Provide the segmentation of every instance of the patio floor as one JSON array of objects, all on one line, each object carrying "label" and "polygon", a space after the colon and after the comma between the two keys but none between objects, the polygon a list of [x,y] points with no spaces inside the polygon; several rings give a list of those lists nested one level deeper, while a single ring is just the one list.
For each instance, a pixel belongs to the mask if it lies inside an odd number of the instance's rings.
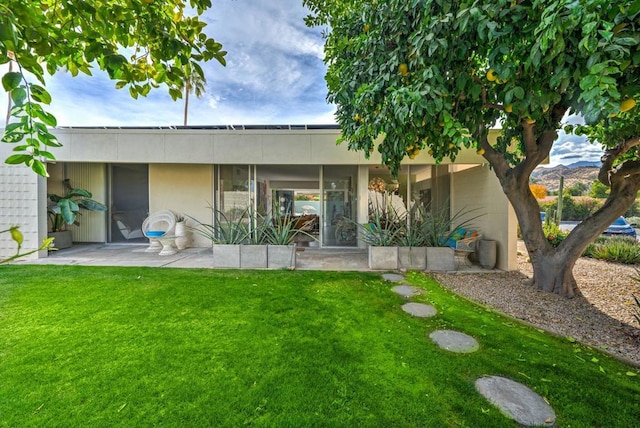
[{"label": "patio floor", "polygon": [[[117,244],[74,244],[72,248],[50,252],[48,257],[16,262],[23,264],[84,265],[82,266],[138,266],[161,267],[190,268],[213,268],[212,248],[188,248],[173,255],[161,256],[154,252],[145,252],[149,245]],[[297,251],[296,269],[305,270],[364,271],[369,271],[367,249],[311,248],[302,248]],[[458,272],[463,273],[491,272],[478,266],[460,266]]]}]

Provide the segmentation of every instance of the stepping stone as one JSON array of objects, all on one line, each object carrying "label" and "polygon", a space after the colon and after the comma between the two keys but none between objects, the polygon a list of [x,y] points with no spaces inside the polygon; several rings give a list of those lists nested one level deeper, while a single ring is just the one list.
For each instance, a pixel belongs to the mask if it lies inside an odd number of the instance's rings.
[{"label": "stepping stone", "polygon": [[385,281],[396,282],[398,282],[403,280],[406,278],[402,275],[396,274],[383,274],[382,277]]},{"label": "stepping stone", "polygon": [[428,337],[437,344],[441,348],[456,353],[471,353],[476,351],[480,348],[478,342],[472,337],[466,334],[460,332],[449,330],[440,330],[432,332]]},{"label": "stepping stone", "polygon": [[402,305],[402,309],[407,313],[413,316],[423,318],[434,317],[437,313],[436,309],[433,306],[420,303],[410,302]]},{"label": "stepping stone", "polygon": [[494,405],[500,409],[504,414],[517,422],[518,424],[526,426],[553,426],[556,419],[555,411],[546,403],[542,397],[529,388],[524,385],[509,379],[503,377],[493,376],[487,376],[479,379],[475,382],[475,386],[479,393]]},{"label": "stepping stone", "polygon": [[406,285],[399,285],[392,288],[392,291],[400,295],[405,298],[409,298],[422,293],[422,290],[418,288],[412,286]]}]

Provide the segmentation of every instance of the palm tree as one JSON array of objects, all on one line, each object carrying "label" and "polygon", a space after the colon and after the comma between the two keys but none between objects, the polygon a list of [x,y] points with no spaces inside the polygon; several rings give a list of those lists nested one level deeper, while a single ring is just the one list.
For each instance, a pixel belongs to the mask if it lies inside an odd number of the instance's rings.
[{"label": "palm tree", "polygon": [[185,84],[184,89],[185,93],[184,100],[185,98],[184,115],[184,126],[187,126],[188,120],[189,97],[190,93],[194,93],[198,99],[205,93],[205,86],[206,81],[202,69],[197,64],[193,64],[198,67],[191,68],[190,66],[185,67]]},{"label": "palm tree", "polygon": [[[11,96],[8,96],[8,103],[6,119],[5,126],[6,127],[9,123],[11,116],[12,100]],[[13,71],[13,53],[9,52],[9,59],[10,57],[9,64],[9,69],[8,71],[9,73]]]}]

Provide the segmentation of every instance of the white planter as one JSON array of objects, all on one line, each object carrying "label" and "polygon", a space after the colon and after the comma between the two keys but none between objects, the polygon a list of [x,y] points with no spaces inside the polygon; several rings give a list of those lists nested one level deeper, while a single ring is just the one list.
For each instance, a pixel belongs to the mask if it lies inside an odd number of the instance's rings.
[{"label": "white planter", "polygon": [[454,249],[447,247],[426,247],[426,254],[427,270],[434,271],[456,271],[456,266],[454,254]]},{"label": "white planter", "polygon": [[240,245],[226,244],[213,244],[213,268],[240,268]]},{"label": "white planter", "polygon": [[413,270],[418,270],[422,271],[426,269],[427,262],[426,247],[406,247],[402,246],[398,248],[398,266],[400,269]]},{"label": "white planter", "polygon": [[268,267],[267,263],[268,255],[267,245],[240,245],[240,267],[243,269],[264,269]]},{"label": "white planter", "polygon": [[176,235],[175,243],[176,247],[180,250],[182,250],[189,247],[191,243],[191,232],[187,230],[185,222],[177,222],[175,226],[175,237]]},{"label": "white planter", "polygon": [[268,253],[267,256],[268,268],[273,269],[295,268],[296,262],[296,248],[294,243],[290,245],[268,245],[267,248]]},{"label": "white planter", "polygon": [[368,246],[368,260],[369,268],[373,270],[398,270],[398,246]]}]

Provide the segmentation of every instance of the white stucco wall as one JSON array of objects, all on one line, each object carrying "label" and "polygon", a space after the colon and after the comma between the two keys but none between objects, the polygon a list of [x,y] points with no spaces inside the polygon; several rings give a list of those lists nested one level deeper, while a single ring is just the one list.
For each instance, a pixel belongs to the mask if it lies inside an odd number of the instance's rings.
[{"label": "white stucco wall", "polygon": [[497,241],[497,268],[505,270],[517,270],[517,221],[513,210],[502,190],[495,174],[487,166],[477,165],[465,168],[453,166],[451,178],[451,210],[452,214],[460,210],[477,209],[471,216],[482,214],[479,218],[473,220],[473,225],[479,230],[483,237]]},{"label": "white stucco wall", "polygon": [[[380,154],[375,151],[368,160],[361,152],[348,151],[346,144],[337,145],[336,141],[340,135],[340,129],[288,130],[221,130],[195,129],[75,129],[56,129],[54,132],[64,147],[51,149],[58,160],[76,162],[154,163],[247,164],[289,164],[379,165],[381,161]],[[463,149],[456,159],[457,163],[482,163],[483,159],[472,149]],[[433,164],[435,160],[424,150],[413,160],[405,159],[404,164]],[[451,163],[446,158],[443,163]]]},{"label": "white stucco wall", "polygon": [[[149,190],[150,199],[149,212],[153,213],[162,210],[168,210],[190,216],[206,224],[213,224],[213,213],[207,206],[213,203],[213,165],[183,164],[151,164],[149,168]],[[192,246],[199,247],[211,246],[211,242],[193,231],[192,235],[193,241]],[[187,219],[187,226],[196,226],[196,222],[191,219]]]},{"label": "white stucco wall", "polygon": [[[5,230],[14,225],[19,226],[24,238],[22,253],[38,248],[46,236],[46,183],[44,178],[38,176],[30,169],[22,165],[17,166],[7,165],[2,161],[10,154],[9,145],[0,143],[0,186],[0,230]],[[9,233],[2,233],[0,237],[0,258],[5,258],[16,254],[16,244],[10,237]],[[39,256],[45,256],[47,251],[42,251]],[[37,253],[27,258],[38,258]]]}]

